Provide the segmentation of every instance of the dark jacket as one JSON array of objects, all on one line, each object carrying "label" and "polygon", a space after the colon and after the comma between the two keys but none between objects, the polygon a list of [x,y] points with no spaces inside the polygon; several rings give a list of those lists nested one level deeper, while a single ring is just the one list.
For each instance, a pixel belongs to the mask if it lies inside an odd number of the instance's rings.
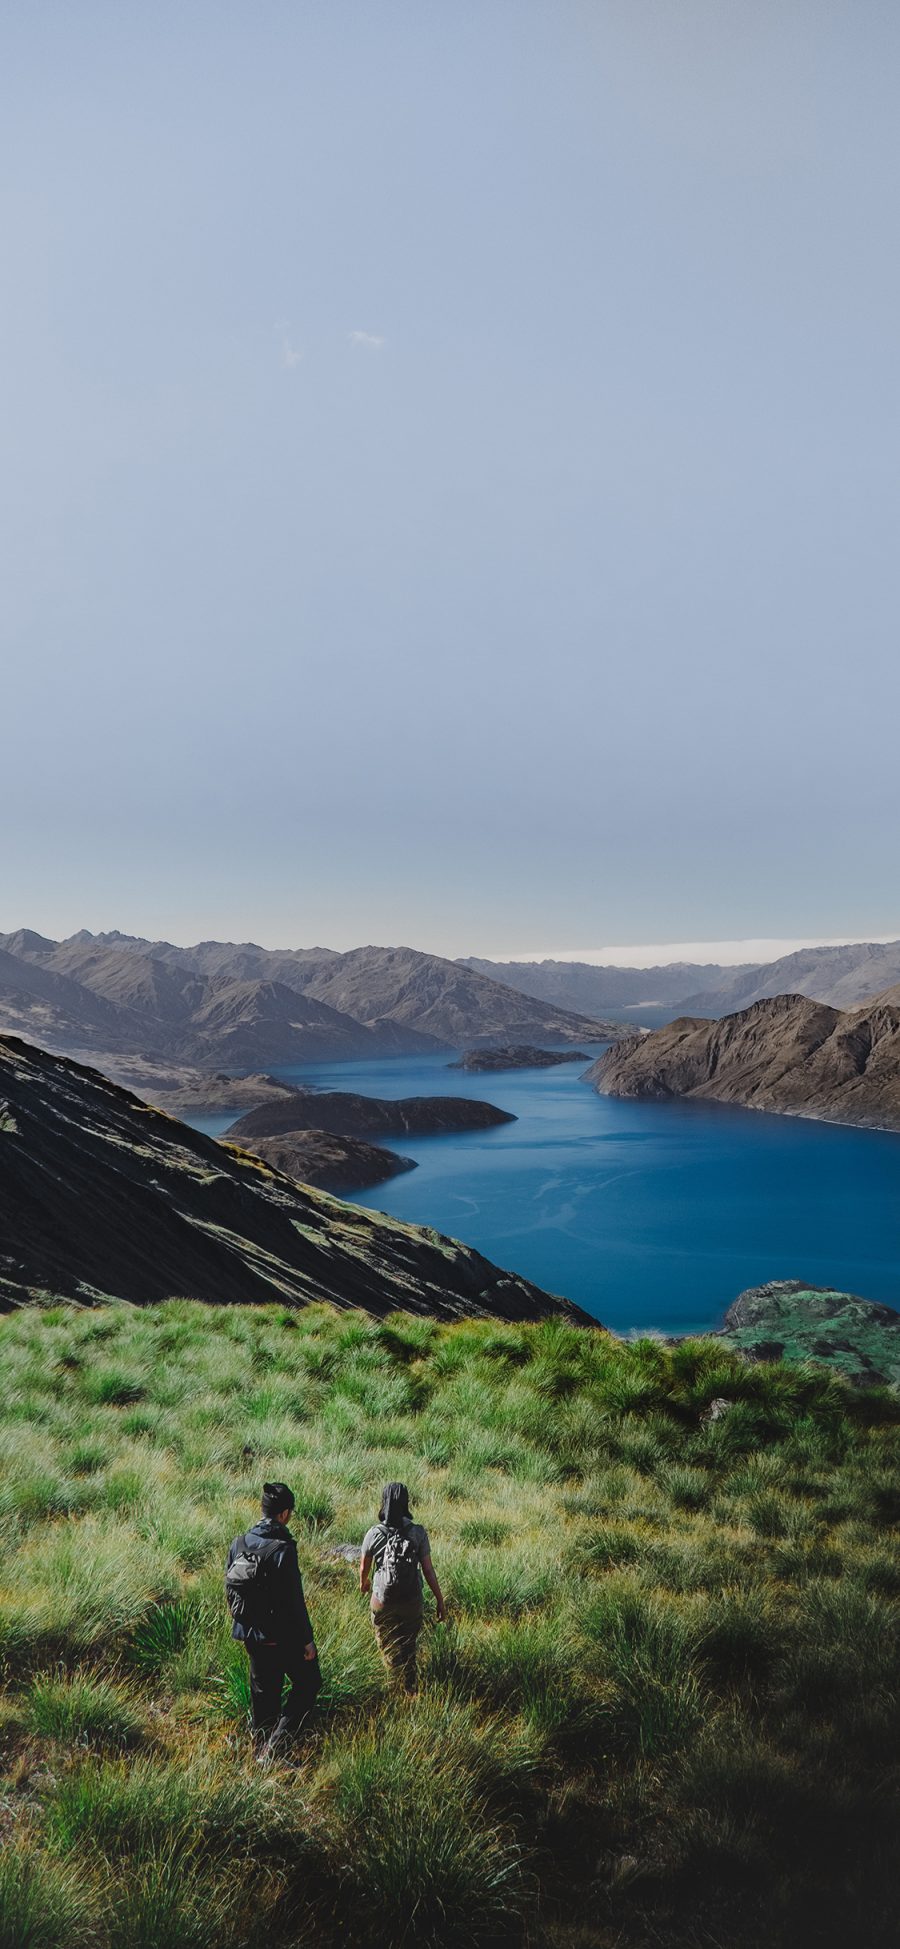
[{"label": "dark jacket", "polygon": [[251,1645],[272,1642],[291,1648],[302,1647],[313,1641],[314,1635],[305,1601],[295,1540],[285,1526],[264,1516],[251,1529],[234,1540],[228,1554],[228,1566],[246,1549],[265,1543],[278,1545],[270,1551],[274,1561],[269,1570],[274,1598],[272,1624],[266,1630],[234,1620],[232,1637]]}]

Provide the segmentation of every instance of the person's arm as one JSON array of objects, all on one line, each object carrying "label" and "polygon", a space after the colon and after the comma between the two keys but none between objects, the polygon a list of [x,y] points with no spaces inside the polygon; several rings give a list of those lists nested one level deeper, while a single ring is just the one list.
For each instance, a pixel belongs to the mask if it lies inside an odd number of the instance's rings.
[{"label": "person's arm", "polygon": [[280,1572],[283,1582],[286,1619],[290,1629],[296,1630],[304,1650],[304,1656],[309,1662],[317,1656],[313,1631],[305,1600],[296,1548],[289,1546],[283,1551],[280,1562]]},{"label": "person's arm", "polygon": [[439,1581],[430,1554],[421,1558],[421,1566],[424,1577],[435,1597],[437,1621],[442,1623],[445,1619],[446,1613],[445,1603]]},{"label": "person's arm", "polygon": [[360,1559],[359,1582],[360,1593],[364,1594],[369,1591],[371,1582],[371,1572],[375,1554],[371,1551],[364,1551]]}]

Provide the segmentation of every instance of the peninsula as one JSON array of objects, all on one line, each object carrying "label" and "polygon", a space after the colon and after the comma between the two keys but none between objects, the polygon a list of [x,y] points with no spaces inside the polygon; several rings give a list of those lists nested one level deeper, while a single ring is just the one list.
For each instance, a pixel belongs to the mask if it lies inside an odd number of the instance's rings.
[{"label": "peninsula", "polygon": [[900,1129],[900,988],[893,988],[853,1011],[840,1011],[798,995],[781,995],[759,1001],[737,1013],[715,1021],[685,1017],[641,1037],[631,1037],[604,1052],[586,1074],[601,1092],[622,1097],[660,1099],[676,1097],[710,1099],[757,1109],[888,1129]]}]

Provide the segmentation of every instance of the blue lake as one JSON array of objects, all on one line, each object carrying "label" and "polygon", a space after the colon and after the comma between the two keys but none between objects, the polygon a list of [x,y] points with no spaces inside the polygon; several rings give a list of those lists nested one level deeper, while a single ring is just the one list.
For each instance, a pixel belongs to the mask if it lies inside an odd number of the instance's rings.
[{"label": "blue lake", "polygon": [[[312,1064],[276,1072],[287,1080],[387,1097],[438,1093],[480,1097],[514,1113],[519,1121],[485,1132],[391,1140],[393,1148],[416,1160],[419,1168],[357,1197],[357,1202],[462,1238],[498,1263],[576,1301],[618,1331],[643,1327],[678,1332],[709,1329],[742,1289],[776,1277],[849,1290],[900,1308],[900,1137],[698,1103],[635,1103],[602,1097],[580,1080],[584,1064],[565,1064],[551,1070],[469,1075],[447,1067],[447,1055],[362,1063]],[[194,1119],[196,1126],[218,1136],[231,1118]]]}]

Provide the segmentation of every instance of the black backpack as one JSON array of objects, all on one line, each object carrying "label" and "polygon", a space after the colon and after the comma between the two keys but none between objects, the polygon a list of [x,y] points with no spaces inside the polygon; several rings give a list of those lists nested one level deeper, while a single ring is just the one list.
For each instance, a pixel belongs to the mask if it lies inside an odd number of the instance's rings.
[{"label": "black backpack", "polygon": [[283,1546],[281,1541],[257,1541],[246,1536],[240,1537],[237,1552],[225,1571],[225,1595],[232,1619],[244,1627],[267,1631],[272,1628],[277,1604],[276,1554]]},{"label": "black backpack", "polygon": [[383,1603],[395,1600],[413,1600],[419,1593],[419,1578],[420,1548],[406,1528],[386,1527],[382,1558],[378,1565],[379,1585]]}]

